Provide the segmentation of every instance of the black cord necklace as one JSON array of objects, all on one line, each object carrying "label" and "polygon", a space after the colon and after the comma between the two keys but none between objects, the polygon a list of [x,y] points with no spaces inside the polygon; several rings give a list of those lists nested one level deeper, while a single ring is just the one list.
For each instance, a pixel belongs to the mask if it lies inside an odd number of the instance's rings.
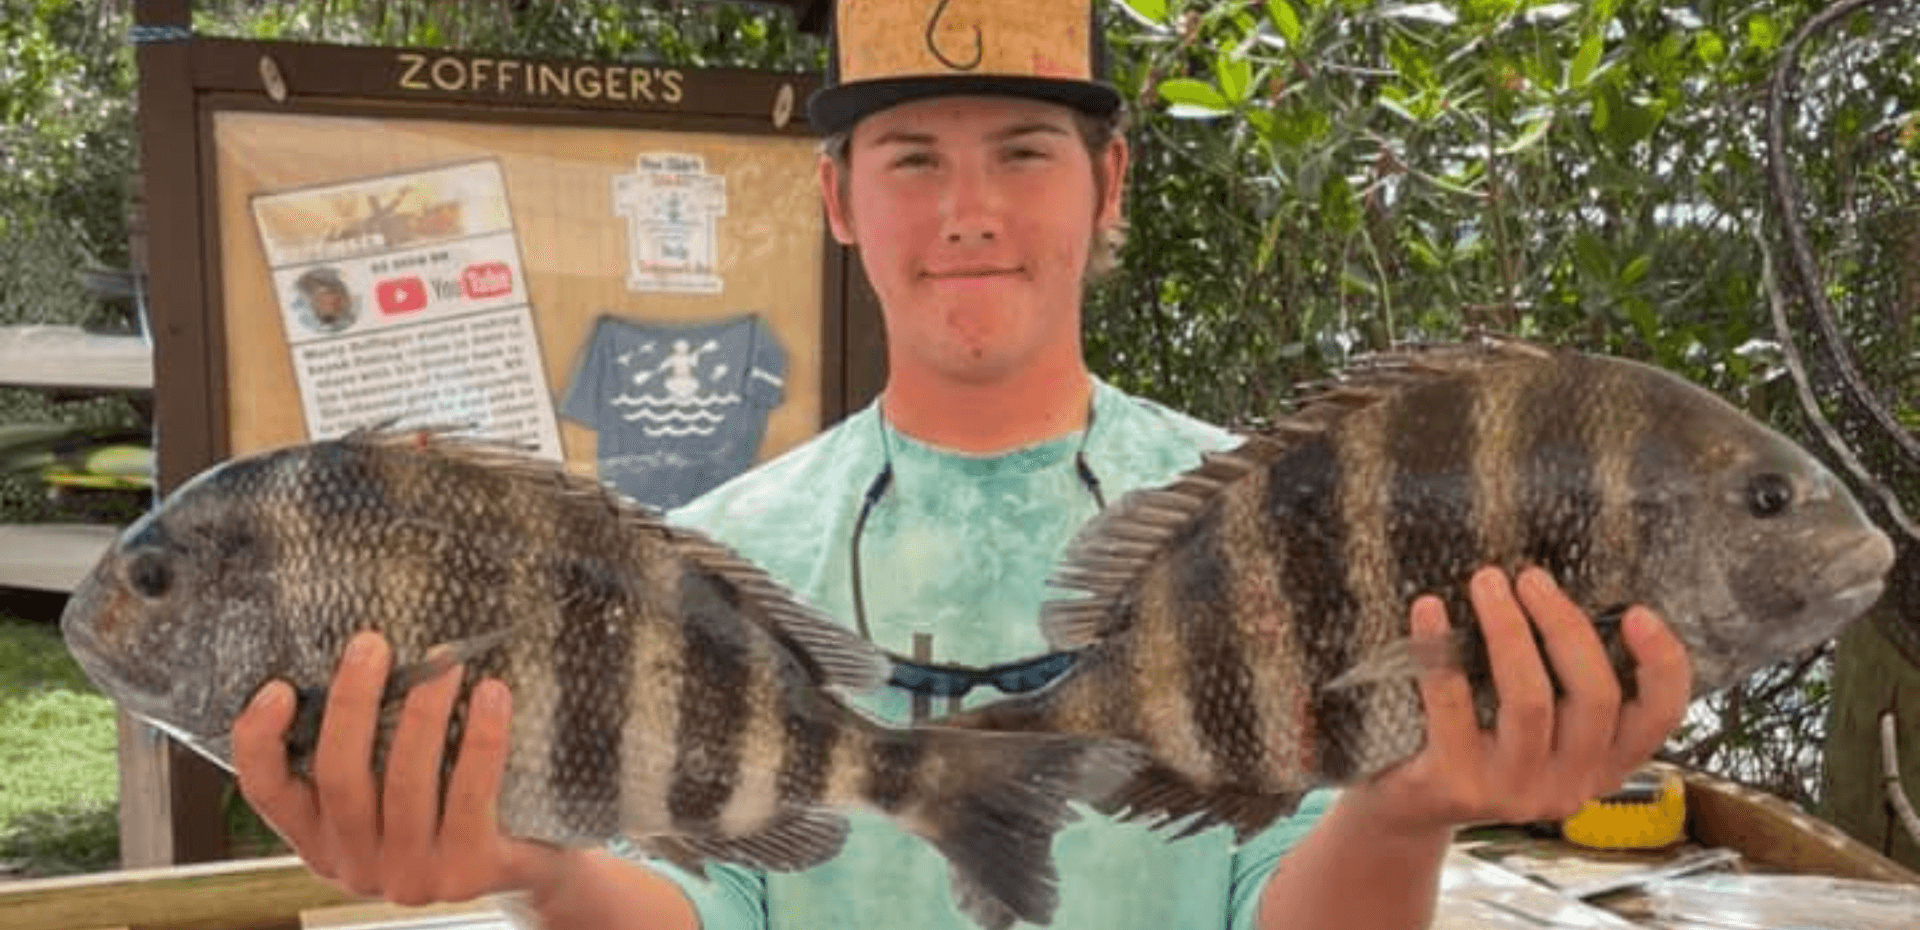
[{"label": "black cord necklace", "polygon": [[[888,683],[916,694],[957,700],[979,685],[988,684],[1007,694],[1018,694],[1035,690],[1051,682],[1072,665],[1073,653],[1050,653],[1030,659],[984,667],[918,661],[890,653],[894,667]],[[883,413],[876,410],[883,452],[883,465],[865,490],[850,542],[850,575],[853,607],[858,634],[871,642],[872,636],[865,614],[861,564],[861,542],[867,520],[893,483],[893,469]],[[1102,510],[1106,505],[1100,482],[1086,459],[1086,447],[1094,426],[1094,412],[1090,401],[1087,422],[1074,456],[1075,475]]]}]

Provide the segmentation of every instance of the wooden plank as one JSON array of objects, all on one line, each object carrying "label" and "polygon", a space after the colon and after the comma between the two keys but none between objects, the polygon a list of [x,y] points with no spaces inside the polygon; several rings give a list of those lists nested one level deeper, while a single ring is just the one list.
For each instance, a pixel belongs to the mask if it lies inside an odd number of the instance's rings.
[{"label": "wooden plank", "polygon": [[92,334],[74,326],[34,325],[0,327],[0,382],[18,386],[83,388],[117,390],[145,390],[153,388],[152,350],[140,337]]},{"label": "wooden plank", "polygon": [[71,592],[98,561],[120,532],[120,528],[108,525],[51,523],[47,524],[0,524],[0,586],[46,591]]},{"label": "wooden plank", "polygon": [[1736,849],[1751,862],[1767,870],[1788,873],[1920,885],[1920,876],[1782,798],[1699,772],[1684,771],[1691,834],[1704,845]]},{"label": "wooden plank", "polygon": [[[207,369],[212,362],[207,340],[202,174],[196,146],[196,107],[191,77],[194,42],[167,40],[140,42],[136,48],[142,200],[149,226],[166,232],[151,239],[147,264],[132,269],[148,276],[154,350],[158,472],[161,491],[169,490],[217,458],[214,436],[224,435],[225,422],[208,389]],[[221,770],[122,714],[119,741],[121,862],[130,869],[222,859],[229,854],[220,803],[229,782]],[[151,0],[132,5],[137,25],[177,29],[191,25],[192,0]]]},{"label": "wooden plank", "polygon": [[[287,91],[287,105],[305,113],[312,100],[345,99],[419,105],[456,105],[455,112],[474,114],[487,107],[497,115],[508,109],[670,116],[679,127],[701,117],[738,121],[732,130],[811,136],[804,103],[820,82],[819,74],[527,57],[444,49],[383,47],[200,38],[193,43],[191,81],[197,91],[233,93],[269,100],[260,62],[271,59]],[[785,111],[789,121],[776,126],[773,115]],[[779,106],[784,94],[791,106]]]},{"label": "wooden plank", "polygon": [[484,897],[476,901],[408,907],[381,902],[353,904],[303,911],[300,916],[302,930],[434,930],[515,930],[509,914]]},{"label": "wooden plank", "polygon": [[107,926],[122,926],[135,930],[295,930],[302,911],[342,904],[351,900],[333,885],[312,874],[296,857],[269,858],[106,873],[0,884],[0,926],[12,930],[85,930]]}]

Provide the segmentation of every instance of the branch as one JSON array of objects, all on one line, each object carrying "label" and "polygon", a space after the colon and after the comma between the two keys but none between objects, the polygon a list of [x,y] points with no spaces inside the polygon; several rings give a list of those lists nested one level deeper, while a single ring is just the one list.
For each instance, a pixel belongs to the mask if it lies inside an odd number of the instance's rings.
[{"label": "branch", "polygon": [[1915,843],[1920,845],[1920,813],[1917,813],[1902,784],[1899,770],[1897,749],[1895,741],[1895,715],[1892,709],[1881,712],[1879,723],[1886,790],[1889,802],[1897,813],[1902,824]]},{"label": "branch", "polygon": [[[1785,108],[1790,84],[1798,77],[1800,48],[1816,34],[1844,18],[1885,0],[1842,0],[1808,20],[1783,49],[1769,85],[1767,131],[1768,169],[1770,185],[1790,255],[1787,267],[1829,347],[1838,373],[1848,393],[1911,461],[1920,464],[1920,440],[1910,433],[1866,385],[1835,323],[1833,310],[1826,298],[1807,233],[1796,206],[1796,192],[1785,154]],[[1902,524],[1909,534],[1915,533],[1910,520]],[[1788,338],[1782,325],[1783,342]]]}]

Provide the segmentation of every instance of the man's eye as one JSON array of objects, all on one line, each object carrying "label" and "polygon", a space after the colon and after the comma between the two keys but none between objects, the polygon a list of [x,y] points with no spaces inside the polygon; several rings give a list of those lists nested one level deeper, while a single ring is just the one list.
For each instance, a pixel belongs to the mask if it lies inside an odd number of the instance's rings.
[{"label": "man's eye", "polygon": [[931,166],[934,162],[933,156],[927,152],[903,154],[894,160],[893,166],[897,168],[914,168]]},{"label": "man's eye", "polygon": [[1042,160],[1049,157],[1048,153],[1040,149],[1028,148],[1010,150],[1007,155],[1009,160],[1017,161]]}]

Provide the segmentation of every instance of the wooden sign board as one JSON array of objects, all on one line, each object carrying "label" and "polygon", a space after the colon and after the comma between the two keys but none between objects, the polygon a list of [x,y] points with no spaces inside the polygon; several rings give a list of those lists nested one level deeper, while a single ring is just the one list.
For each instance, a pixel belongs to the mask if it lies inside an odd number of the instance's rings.
[{"label": "wooden sign board", "polygon": [[[803,115],[816,75],[519,58],[500,54],[194,38],[187,28],[190,0],[137,4],[140,111],[160,480],[166,490],[229,455],[333,436],[377,423],[448,426],[512,442],[656,508],[670,508],[801,442],[874,396],[883,364],[877,306],[851,255],[828,236],[815,184],[817,142]],[[136,722],[123,719],[122,798],[123,859],[128,867],[223,857],[217,805],[225,777]]]}]

